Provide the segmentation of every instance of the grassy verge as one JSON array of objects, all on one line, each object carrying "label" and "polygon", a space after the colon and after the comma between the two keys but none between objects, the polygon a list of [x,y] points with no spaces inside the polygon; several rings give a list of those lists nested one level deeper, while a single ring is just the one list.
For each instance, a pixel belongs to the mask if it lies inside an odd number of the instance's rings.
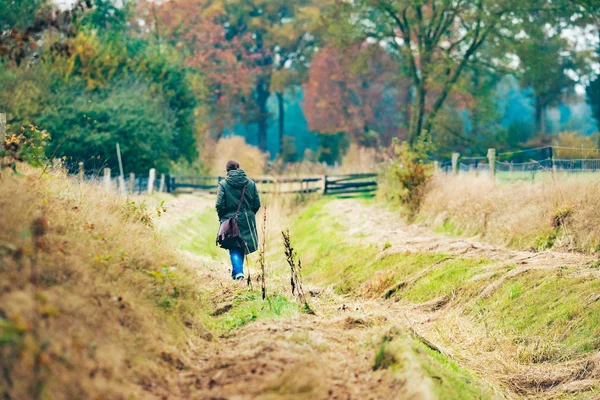
[{"label": "grassy verge", "polygon": [[[445,341],[451,331],[481,332],[482,338],[457,336],[453,339],[486,343],[488,354],[495,354],[517,371],[524,367],[542,366],[551,372],[554,364],[558,366],[595,354],[600,348],[600,303],[598,293],[600,285],[594,277],[581,275],[566,268],[559,269],[535,270],[514,275],[500,283],[498,288],[486,296],[481,296],[485,288],[514,269],[516,265],[494,266],[490,260],[435,253],[394,253],[386,243],[375,245],[361,242],[359,233],[348,235],[347,222],[341,217],[332,218],[328,210],[330,200],[323,200],[309,206],[296,217],[292,225],[292,235],[304,264],[308,282],[320,285],[330,285],[337,294],[358,298],[387,298],[411,308],[431,312],[448,305],[439,315],[439,321],[430,328],[442,330],[439,339]],[[408,348],[414,350],[417,359],[422,361],[421,369],[439,377],[432,377],[436,394],[444,398],[488,398],[488,392],[476,392],[484,386],[475,373],[469,372],[444,355],[422,346],[417,340],[417,345],[386,343],[373,347],[376,368],[391,362],[397,368],[402,363],[398,355],[390,357],[389,352],[401,353]],[[451,340],[446,345],[462,353],[462,345]],[[563,398],[576,398],[578,394],[563,394]],[[499,376],[495,376],[496,382],[507,383]],[[469,328],[460,325],[461,321],[469,324]],[[481,365],[476,363],[476,370],[481,371]],[[532,374],[532,382],[539,378]]]},{"label": "grassy verge", "polygon": [[497,334],[509,338],[517,347],[517,360],[521,363],[561,362],[582,354],[599,351],[600,345],[600,302],[597,294],[600,290],[600,282],[591,277],[562,276],[554,271],[531,271],[504,283],[493,295],[486,299],[480,299],[469,304],[468,310],[471,314],[494,328]]},{"label": "grassy verge", "polygon": [[215,242],[216,233],[219,228],[219,222],[213,210],[206,210],[201,212],[195,212],[175,225],[174,227],[169,228],[166,234],[174,243],[177,249],[209,257],[215,260],[226,258],[226,252],[218,248]]},{"label": "grassy verge", "polygon": [[43,174],[39,170],[22,167],[22,174],[3,173],[0,179],[0,370],[0,398],[148,398],[150,392],[183,393],[170,377],[188,364],[185,350],[190,342],[200,342],[213,336],[201,322],[210,309],[198,291],[197,278],[178,255],[171,251],[149,225],[154,211],[109,195],[92,186],[77,184],[59,171]]},{"label": "grassy verge", "polygon": [[428,392],[436,398],[453,400],[472,399],[489,399],[498,397],[492,387],[472,372],[462,367],[447,356],[430,348],[417,339],[401,334],[401,330],[397,330],[392,328],[375,347],[375,355],[373,363],[373,370],[387,370],[394,374],[400,379],[409,380],[414,384],[420,382],[417,387],[421,394],[426,397]]},{"label": "grassy verge", "polygon": [[[469,279],[480,272],[490,261],[465,258],[455,258],[439,253],[397,253],[389,252],[385,243],[380,246],[359,244],[343,235],[348,230],[345,221],[333,220],[325,210],[328,200],[322,200],[311,205],[297,216],[292,226],[292,231],[297,249],[306,265],[305,272],[312,281],[333,285],[335,292],[342,294],[349,294],[373,297],[382,297],[391,289],[403,283],[411,283],[406,289],[397,293],[403,298],[414,303],[424,302],[443,295],[449,295]],[[428,272],[422,276],[423,271]]]},{"label": "grassy verge", "polygon": [[469,235],[483,237],[486,241],[523,249],[533,248],[541,250],[552,248],[578,251],[586,253],[597,253],[600,249],[600,214],[595,206],[600,198],[600,184],[590,179],[590,175],[562,174],[545,174],[538,181],[513,181],[502,184],[484,175],[436,176],[430,183],[419,214],[419,220],[431,224],[434,229],[455,235]]}]

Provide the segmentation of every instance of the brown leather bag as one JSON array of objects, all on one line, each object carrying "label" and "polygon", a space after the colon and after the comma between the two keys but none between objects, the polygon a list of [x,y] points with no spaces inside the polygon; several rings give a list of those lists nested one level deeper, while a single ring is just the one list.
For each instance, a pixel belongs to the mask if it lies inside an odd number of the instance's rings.
[{"label": "brown leather bag", "polygon": [[230,249],[236,247],[243,246],[243,240],[241,237],[240,232],[237,221],[237,218],[243,202],[246,188],[246,185],[244,185],[239,203],[237,209],[236,213],[233,217],[226,220],[221,224],[217,235],[216,244],[225,249]]}]

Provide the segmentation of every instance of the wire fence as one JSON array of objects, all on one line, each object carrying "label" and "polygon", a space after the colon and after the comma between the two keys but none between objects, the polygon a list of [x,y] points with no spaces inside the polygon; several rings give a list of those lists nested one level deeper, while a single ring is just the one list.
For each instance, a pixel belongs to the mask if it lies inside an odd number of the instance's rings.
[{"label": "wire fence", "polygon": [[498,174],[533,174],[547,172],[582,173],[600,172],[600,149],[568,147],[562,146],[547,146],[535,148],[496,153],[492,151],[488,156],[470,157],[461,157],[455,152],[454,161],[446,160],[438,163],[440,171],[447,173],[491,173],[490,161],[494,166],[494,172]]}]

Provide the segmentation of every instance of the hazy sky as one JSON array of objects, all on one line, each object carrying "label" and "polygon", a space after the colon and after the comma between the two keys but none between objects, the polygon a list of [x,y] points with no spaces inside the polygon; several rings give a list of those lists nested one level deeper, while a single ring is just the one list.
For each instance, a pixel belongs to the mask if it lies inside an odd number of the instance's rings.
[{"label": "hazy sky", "polygon": [[54,0],[53,2],[62,8],[65,8],[75,3],[77,1],[75,0]]}]

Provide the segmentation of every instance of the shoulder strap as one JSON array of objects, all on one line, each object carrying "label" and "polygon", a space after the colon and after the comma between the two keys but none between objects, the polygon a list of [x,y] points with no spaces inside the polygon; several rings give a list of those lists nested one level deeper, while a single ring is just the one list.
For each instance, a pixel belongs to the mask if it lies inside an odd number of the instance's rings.
[{"label": "shoulder strap", "polygon": [[242,203],[243,203],[246,187],[247,184],[245,184],[243,188],[241,196],[237,209],[236,214],[239,214],[239,212],[241,208]]}]

